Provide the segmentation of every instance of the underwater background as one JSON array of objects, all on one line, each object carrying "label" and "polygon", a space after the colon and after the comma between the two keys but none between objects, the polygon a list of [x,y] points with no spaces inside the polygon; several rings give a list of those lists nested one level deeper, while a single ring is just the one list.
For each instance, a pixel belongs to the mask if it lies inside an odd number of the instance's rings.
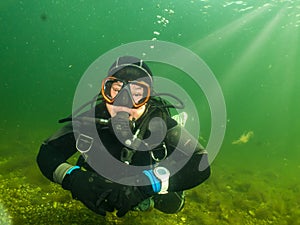
[{"label": "underwater background", "polygon": [[[0,2],[0,77],[1,81],[0,138],[0,224],[161,224],[205,224],[300,224],[300,146],[299,142],[300,114],[300,60],[300,0],[227,1],[219,0],[184,0],[162,1],[91,0],[63,1],[59,0],[23,1],[8,0]],[[179,214],[169,215],[153,210],[149,212],[131,212],[119,219],[111,212],[105,217],[94,214],[77,201],[71,199],[70,193],[43,177],[35,161],[41,142],[61,126],[56,121],[70,114],[75,90],[80,78],[95,59],[111,49],[130,42],[154,39],[176,43],[191,50],[204,60],[216,77],[222,89],[226,103],[227,117],[226,133],[219,153],[212,164],[212,175],[206,182],[195,188],[187,191],[185,208]],[[203,110],[201,136],[200,141],[205,146],[209,137],[209,114],[206,107],[199,106],[199,111]],[[174,80],[178,79],[175,71]]]}]

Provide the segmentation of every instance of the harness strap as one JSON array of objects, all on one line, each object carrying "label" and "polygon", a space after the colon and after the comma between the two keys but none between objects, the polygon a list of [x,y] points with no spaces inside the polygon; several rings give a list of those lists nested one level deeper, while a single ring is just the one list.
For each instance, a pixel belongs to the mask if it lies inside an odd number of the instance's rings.
[{"label": "harness strap", "polygon": [[[146,109],[145,116],[144,120],[142,121],[137,130],[132,141],[131,148],[124,147],[121,152],[121,161],[125,163],[129,164],[132,162],[132,158],[136,152],[140,147],[143,141],[144,136],[148,128],[148,125],[151,119],[152,119],[152,115],[158,107],[153,107],[152,109],[148,109],[152,106],[149,105]],[[164,142],[163,142],[161,148],[161,146],[155,150],[149,150],[149,153],[154,161],[158,162],[166,158],[167,154],[167,149]],[[154,152],[159,150],[163,150],[163,157],[161,157],[157,156]],[[165,121],[167,116],[168,115],[164,114],[169,112],[164,112],[160,107],[161,112],[164,120]],[[147,146],[144,147],[150,148],[151,146],[147,145],[147,143],[143,143]]]}]

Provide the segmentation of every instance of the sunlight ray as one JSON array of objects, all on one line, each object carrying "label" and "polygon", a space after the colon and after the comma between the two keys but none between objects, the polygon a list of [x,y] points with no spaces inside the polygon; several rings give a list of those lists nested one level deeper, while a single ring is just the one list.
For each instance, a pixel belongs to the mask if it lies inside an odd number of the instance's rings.
[{"label": "sunlight ray", "polygon": [[[300,84],[298,77],[298,72],[300,68],[298,61],[299,61],[299,30],[294,26],[282,27],[281,25],[279,32],[276,33],[275,41],[273,46],[268,53],[271,59],[269,62],[268,68],[263,75],[262,82],[259,92],[259,98],[255,99],[258,106],[264,106],[264,110],[261,116],[265,119],[265,123],[268,125],[272,124],[272,128],[276,130],[280,129],[282,131],[278,137],[281,141],[281,143],[287,143],[291,146],[299,144],[298,140],[292,135],[293,131],[293,127],[299,126],[299,120],[295,120],[299,114],[299,104],[297,104],[300,94],[299,92]],[[285,17],[283,23],[290,18]],[[271,56],[276,55],[276,58]]]},{"label": "sunlight ray", "polygon": [[209,49],[216,45],[216,43],[220,41],[221,40],[229,40],[231,36],[235,35],[238,30],[242,27],[256,19],[261,15],[267,10],[271,8],[271,4],[266,4],[261,7],[260,7],[253,11],[246,14],[240,18],[217,30],[198,41],[191,46],[192,49],[196,49],[198,51],[203,51],[207,49]]},{"label": "sunlight ray", "polygon": [[[276,51],[281,53],[277,59],[277,60],[272,63],[275,65],[270,65],[271,72],[274,66],[275,67],[273,73],[276,74],[280,74],[279,78],[280,82],[275,83],[274,85],[279,85],[275,88],[280,91],[279,101],[280,107],[285,108],[286,112],[284,113],[289,114],[290,110],[289,106],[292,106],[295,96],[299,95],[299,87],[300,83],[298,77],[298,72],[300,67],[298,61],[299,63],[299,30],[294,26],[290,26],[283,29],[280,33],[277,38],[280,42],[277,45]],[[280,67],[277,65],[285,65]]]},{"label": "sunlight ray", "polygon": [[240,80],[241,79],[235,79],[238,77],[242,75],[241,72],[247,70],[249,66],[253,66],[253,64],[249,63],[249,59],[251,59],[255,58],[255,55],[259,54],[259,50],[262,49],[263,45],[268,41],[270,37],[272,32],[274,32],[274,29],[278,24],[285,14],[285,8],[284,8],[279,11],[269,23],[262,29],[261,33],[257,35],[256,39],[250,44],[246,50],[242,52],[241,56],[236,60],[234,65],[231,67],[229,71],[225,72],[224,77],[223,75],[224,83],[223,81],[224,86],[231,85],[229,86],[234,86],[234,81],[236,82]]}]

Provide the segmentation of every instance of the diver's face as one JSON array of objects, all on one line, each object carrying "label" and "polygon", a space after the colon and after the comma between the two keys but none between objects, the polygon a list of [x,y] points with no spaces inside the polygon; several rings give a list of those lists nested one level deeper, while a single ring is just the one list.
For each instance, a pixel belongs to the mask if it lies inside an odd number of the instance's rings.
[{"label": "diver's face", "polygon": [[[138,119],[143,113],[145,110],[145,105],[140,106],[142,107],[136,108],[129,108],[125,106],[118,106],[111,104],[107,104],[107,106],[108,110],[112,117],[113,117],[119,112],[123,111],[128,112],[130,116],[129,118],[131,121],[134,117],[134,119]],[[143,97],[144,93],[144,89],[139,86],[140,85],[133,84],[129,84],[129,88],[131,93],[132,98],[137,104]],[[111,87],[110,94],[112,98],[115,98],[123,86],[123,82],[119,81],[117,81],[113,83]]]}]

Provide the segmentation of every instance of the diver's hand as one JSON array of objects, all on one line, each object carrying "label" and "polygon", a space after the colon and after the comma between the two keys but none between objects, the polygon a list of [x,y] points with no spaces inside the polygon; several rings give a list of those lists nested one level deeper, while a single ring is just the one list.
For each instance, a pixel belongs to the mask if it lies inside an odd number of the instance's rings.
[{"label": "diver's hand", "polygon": [[122,217],[141,202],[152,195],[153,192],[150,186],[141,186],[137,187],[133,186],[128,186],[117,183],[114,183],[110,181],[105,179],[96,173],[91,171],[83,171],[79,169],[73,171],[65,177],[62,183],[63,188],[71,191],[73,198],[79,200],[87,207],[93,211],[101,215],[105,216],[107,211],[112,212],[116,209],[118,217]]},{"label": "diver's hand", "polygon": [[77,169],[78,170],[73,170],[71,174],[67,175],[64,179],[62,183],[63,188],[71,191],[73,198],[79,200],[87,207],[91,210],[98,214],[105,216],[107,211],[111,212],[114,211],[114,206],[112,205],[106,200],[112,191],[113,192],[114,187],[112,183],[108,183],[100,176],[94,172],[88,171],[84,171]]},{"label": "diver's hand", "polygon": [[127,212],[131,210],[140,203],[149,197],[150,197],[150,195],[148,191],[144,191],[148,188],[129,186],[121,186],[123,187],[119,189],[109,193],[107,197],[107,201],[111,204],[113,204],[117,211],[116,215],[119,217],[123,217]]},{"label": "diver's hand", "polygon": [[[152,188],[152,186],[149,180],[146,176],[134,176],[132,177],[123,177],[120,181],[120,183],[132,183],[133,185],[132,186],[117,184],[119,185],[117,189],[115,189],[108,194],[106,200],[109,204],[113,205],[114,207],[117,211],[116,215],[119,217],[123,217],[127,212],[133,209],[146,199],[150,197],[155,194]],[[145,184],[143,186],[139,185],[141,184]]]}]

